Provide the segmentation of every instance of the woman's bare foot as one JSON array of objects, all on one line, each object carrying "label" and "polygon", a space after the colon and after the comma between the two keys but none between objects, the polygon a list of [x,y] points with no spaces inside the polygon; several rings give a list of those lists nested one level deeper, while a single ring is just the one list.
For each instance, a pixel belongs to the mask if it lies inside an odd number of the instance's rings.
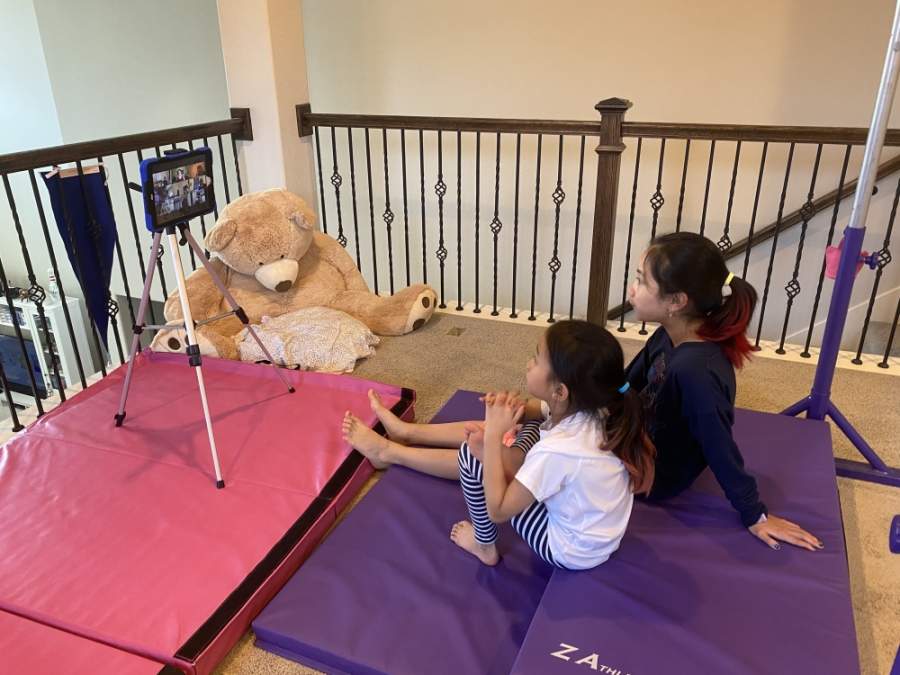
[{"label": "woman's bare foot", "polygon": [[399,418],[384,405],[378,393],[372,389],[368,389],[368,396],[370,403],[370,407],[384,427],[389,437],[393,440],[404,445],[408,445],[410,440],[410,435],[408,429],[408,424]]},{"label": "woman's bare foot", "polygon": [[376,469],[386,469],[391,463],[387,457],[389,446],[389,441],[366,425],[358,418],[347,411],[342,421],[342,431],[343,439],[367,458]]},{"label": "woman's bare foot", "polygon": [[499,560],[499,556],[495,543],[487,544],[481,544],[475,538],[474,526],[468,520],[458,522],[452,527],[450,535],[451,540],[459,547],[473,555],[486,565],[491,566],[498,564]]}]

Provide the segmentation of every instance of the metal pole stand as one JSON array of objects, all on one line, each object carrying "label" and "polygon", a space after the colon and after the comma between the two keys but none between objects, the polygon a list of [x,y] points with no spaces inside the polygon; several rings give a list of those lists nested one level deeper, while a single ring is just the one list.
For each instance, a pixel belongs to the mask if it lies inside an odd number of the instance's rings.
[{"label": "metal pole stand", "polygon": [[875,181],[877,164],[883,146],[887,123],[900,69],[900,0],[898,0],[880,86],[868,136],[849,223],[845,231],[841,257],[830,305],[814,380],[810,395],[786,409],[782,414],[793,416],[806,412],[808,418],[822,420],[828,415],[866,459],[867,463],[841,459],[835,459],[837,475],[900,487],[900,470],[888,466],[871,447],[830,399],[831,388],[856,273],[856,266],[860,259],[868,209]]},{"label": "metal pole stand", "polygon": [[[208,272],[231,306],[231,311],[213,318],[223,318],[233,314],[239,318],[259,345],[290,394],[296,390],[288,381],[250,324],[247,315],[228,291],[207,260],[205,255],[190,233],[187,222],[183,222],[166,226],[165,231],[176,278],[187,340],[186,352],[189,358],[189,365],[195,369],[215,474],[217,489],[226,487],[221,472],[202,371],[202,359],[196,338],[194,322],[186,289],[184,271],[178,247],[187,242],[199,257]],[[148,304],[153,277],[163,231],[155,231],[151,252],[148,260],[144,284],[130,352],[126,374],[115,422],[116,427],[122,426],[126,415],[125,407],[133,373],[134,359],[140,344],[140,336],[146,328],[158,329],[171,327],[159,325],[146,325],[144,321]],[[177,235],[178,230],[182,236],[180,242]]]}]

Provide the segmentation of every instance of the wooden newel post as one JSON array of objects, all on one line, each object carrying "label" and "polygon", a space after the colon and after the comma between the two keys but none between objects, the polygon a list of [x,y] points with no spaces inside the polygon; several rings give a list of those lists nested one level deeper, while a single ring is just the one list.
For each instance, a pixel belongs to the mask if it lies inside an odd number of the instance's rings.
[{"label": "wooden newel post", "polygon": [[617,98],[610,98],[598,103],[595,108],[601,115],[600,143],[596,149],[598,156],[597,178],[590,263],[587,320],[604,326],[607,319],[619,180],[621,155],[626,146],[622,143],[622,126],[625,113],[632,105],[630,101]]}]

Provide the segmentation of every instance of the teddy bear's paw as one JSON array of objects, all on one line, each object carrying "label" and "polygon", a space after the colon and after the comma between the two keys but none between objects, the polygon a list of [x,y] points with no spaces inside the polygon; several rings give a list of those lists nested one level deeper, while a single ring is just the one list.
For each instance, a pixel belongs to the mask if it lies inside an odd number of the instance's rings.
[{"label": "teddy bear's paw", "polygon": [[415,299],[410,310],[406,325],[406,333],[414,331],[422,327],[431,317],[437,305],[437,297],[434,291],[430,288],[425,288]]},{"label": "teddy bear's paw", "polygon": [[[150,347],[155,351],[174,353],[185,353],[187,342],[187,337],[186,330],[182,327],[174,327],[170,328],[162,329],[157,333]],[[218,356],[218,352],[212,342],[201,333],[195,331],[195,336],[200,349],[200,353],[205,356],[215,357]]]}]

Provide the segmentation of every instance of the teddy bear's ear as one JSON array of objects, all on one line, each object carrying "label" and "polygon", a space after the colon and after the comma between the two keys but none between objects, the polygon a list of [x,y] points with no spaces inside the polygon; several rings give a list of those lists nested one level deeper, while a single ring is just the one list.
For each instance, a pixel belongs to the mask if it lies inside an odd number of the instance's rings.
[{"label": "teddy bear's ear", "polygon": [[231,219],[227,219],[219,222],[208,233],[205,239],[205,243],[206,247],[209,251],[216,252],[222,251],[235,236],[237,229],[237,224],[235,220]]},{"label": "teddy bear's ear", "polygon": [[302,230],[313,230],[313,225],[309,221],[306,216],[302,211],[297,210],[293,212],[289,218],[296,226]]}]

